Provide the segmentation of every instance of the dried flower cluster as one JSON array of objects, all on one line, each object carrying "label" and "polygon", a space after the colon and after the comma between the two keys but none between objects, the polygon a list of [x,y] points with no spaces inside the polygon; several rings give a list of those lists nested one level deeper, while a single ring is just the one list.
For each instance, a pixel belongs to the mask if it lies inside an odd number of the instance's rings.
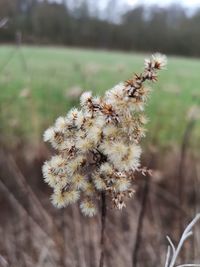
[{"label": "dried flower cluster", "polygon": [[145,61],[144,72],[139,75],[135,74],[133,78],[117,85],[106,92],[104,97],[93,97],[91,92],[86,92],[82,94],[80,101],[81,109],[74,108],[70,110],[66,117],[59,117],[53,126],[46,130],[44,134],[44,141],[49,141],[58,154],[52,157],[50,161],[45,162],[43,169],[44,179],[53,189],[52,201],[54,205],[60,208],[76,202],[80,199],[80,208],[83,214],[90,216],[96,215],[96,202],[99,198],[100,192],[105,192],[108,197],[116,208],[121,209],[125,206],[124,198],[133,196],[134,191],[132,187],[135,171],[145,171],[140,166],[141,147],[139,145],[141,138],[145,136],[145,130],[144,126],[147,120],[144,114],[144,106],[147,100],[150,90],[143,85],[146,80],[153,81],[157,81],[157,71],[162,69],[166,64],[166,57],[159,54],[155,54],[149,59]]}]

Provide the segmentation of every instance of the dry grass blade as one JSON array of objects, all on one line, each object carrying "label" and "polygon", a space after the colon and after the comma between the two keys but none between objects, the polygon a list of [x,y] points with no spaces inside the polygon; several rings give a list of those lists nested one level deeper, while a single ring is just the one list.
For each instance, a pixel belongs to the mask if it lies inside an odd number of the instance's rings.
[{"label": "dry grass blade", "polygon": [[[200,220],[200,213],[196,215],[196,216],[189,224],[185,229],[178,244],[177,248],[176,249],[172,242],[170,238],[168,237],[167,237],[170,247],[172,250],[172,255],[171,253],[171,249],[170,251],[168,246],[168,250],[167,255],[165,266],[166,267],[174,267],[178,256],[183,246],[183,245],[187,238],[188,238],[193,234],[192,229],[196,223]],[[194,266],[200,266],[200,264],[182,264],[184,265],[179,265],[179,267]],[[169,260],[170,259],[172,260]]]},{"label": "dry grass blade", "polygon": [[[0,163],[1,177],[2,183],[6,186],[8,190],[17,200],[24,209],[34,220],[43,230],[48,236],[54,236],[54,241],[58,247],[62,247],[61,239],[59,233],[53,220],[49,214],[41,204],[37,196],[27,182],[25,178],[20,170],[17,165],[14,159],[10,154],[0,151]],[[12,181],[7,178],[12,177]]]},{"label": "dry grass blade", "polygon": [[1,19],[0,24],[0,28],[1,28],[5,27],[9,20],[10,19],[6,17],[6,18]]},{"label": "dry grass blade", "polygon": [[5,191],[5,193],[10,201],[11,203],[12,201],[13,206],[17,208],[18,209],[19,209],[28,216],[33,224],[52,242],[52,244],[56,245],[55,241],[52,239],[50,235],[49,236],[45,229],[41,228],[41,227],[37,222],[26,210],[23,206],[16,198],[14,195],[1,180],[0,178],[0,188],[1,188],[4,193]]},{"label": "dry grass blade", "polygon": [[[14,180],[18,187],[14,186],[12,184],[13,188],[10,187],[10,191],[17,194],[17,191],[20,190],[19,194],[18,195],[21,200],[21,204],[28,210],[37,217],[39,221],[43,221],[46,229],[47,226],[50,229],[54,229],[54,224],[52,219],[48,213],[43,207],[40,202],[40,201],[32,189],[28,184],[25,178],[20,170],[17,165],[13,157],[9,154],[2,151],[0,153],[1,162],[0,160],[0,165],[2,170],[6,170],[3,173],[7,172],[8,176],[13,177]],[[1,178],[5,185],[8,185],[9,181],[7,181],[8,179],[4,177],[6,175],[2,175],[2,177]],[[31,205],[27,205],[29,201],[31,201]]]}]

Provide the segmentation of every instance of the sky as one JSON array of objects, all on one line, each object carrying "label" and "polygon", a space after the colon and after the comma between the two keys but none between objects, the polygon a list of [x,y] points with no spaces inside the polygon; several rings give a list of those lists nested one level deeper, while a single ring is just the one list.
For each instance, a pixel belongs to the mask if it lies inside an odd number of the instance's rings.
[{"label": "sky", "polygon": [[[129,10],[130,7],[134,7],[140,5],[144,5],[148,7],[149,5],[153,5],[154,4],[158,6],[163,7],[173,4],[177,4],[181,5],[186,8],[186,9],[188,12],[188,14],[195,12],[196,8],[200,8],[200,0],[116,0],[116,2],[119,10]],[[111,0],[87,0],[89,4],[90,2],[95,3],[99,10],[103,13],[108,4]],[[67,2],[69,5],[70,6],[76,6],[79,2],[80,4],[82,0],[67,0]],[[51,0],[49,1],[56,2],[60,2],[63,0]]]},{"label": "sky", "polygon": [[[128,0],[120,0],[121,4],[127,4],[133,6],[135,6],[141,4],[149,5],[154,4],[161,6],[165,6],[169,5],[173,3],[177,3],[185,6],[186,7],[192,7],[190,8],[200,7],[200,0],[164,0]],[[108,0],[96,0],[99,6],[103,6],[110,1]],[[51,0],[52,2],[55,1],[60,2],[63,0]],[[76,0],[68,0],[68,2],[73,2]],[[77,0],[77,2],[80,2],[82,0]]]},{"label": "sky", "polygon": [[[187,9],[187,10],[192,12],[195,11],[196,8],[200,8],[200,0],[118,0],[118,1],[116,0],[116,3],[118,3],[118,6],[130,6],[135,7],[133,6],[143,5],[147,6],[155,4],[156,5],[162,7],[168,6],[172,4],[177,4],[181,5]],[[102,9],[106,7],[110,0],[97,0],[96,1],[97,4],[99,8]],[[87,0],[90,1],[95,1],[95,0]],[[80,1],[82,0],[78,0]],[[128,10],[128,7],[127,8]]]},{"label": "sky", "polygon": [[[154,0],[122,0],[126,3],[133,6],[136,5],[141,4],[145,4],[149,5],[150,4],[156,4],[160,6],[164,6],[168,5],[172,3],[177,3],[177,1],[175,0],[160,0],[162,1]],[[194,8],[198,6],[200,6],[200,0],[179,0],[178,3],[179,4],[181,4],[185,6],[185,7],[189,7]]]}]

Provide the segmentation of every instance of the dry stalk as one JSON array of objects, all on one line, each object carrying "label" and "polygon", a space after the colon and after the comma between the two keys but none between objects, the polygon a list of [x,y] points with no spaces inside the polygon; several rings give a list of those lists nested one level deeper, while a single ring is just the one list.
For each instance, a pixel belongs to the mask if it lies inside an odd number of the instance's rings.
[{"label": "dry stalk", "polygon": [[105,236],[106,220],[107,211],[106,202],[106,196],[104,192],[102,192],[101,197],[102,202],[101,211],[101,252],[100,256],[99,267],[104,267],[105,250]]},{"label": "dry stalk", "polygon": [[183,233],[177,246],[176,248],[172,241],[167,235],[167,239],[169,243],[167,251],[166,259],[165,263],[165,267],[200,267],[200,264],[183,264],[176,266],[176,262],[179,255],[183,247],[184,243],[187,239],[193,235],[192,229],[197,222],[200,221],[200,213],[196,215],[196,216],[188,225],[185,229]]}]

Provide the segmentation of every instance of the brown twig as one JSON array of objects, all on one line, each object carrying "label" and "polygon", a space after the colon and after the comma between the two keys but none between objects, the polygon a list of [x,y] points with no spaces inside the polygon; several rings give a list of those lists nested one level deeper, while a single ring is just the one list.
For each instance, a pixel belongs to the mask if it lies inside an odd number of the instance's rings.
[{"label": "brown twig", "polygon": [[101,252],[100,256],[99,267],[103,267],[104,266],[105,250],[105,234],[106,218],[107,211],[106,202],[106,197],[105,192],[102,192],[101,197],[102,201],[101,214],[101,228],[102,226],[101,231]]},{"label": "brown twig", "polygon": [[[179,194],[180,206],[182,206],[183,197],[184,179],[184,167],[186,155],[187,149],[189,145],[189,141],[192,133],[193,127],[194,129],[195,122],[194,120],[190,120],[186,126],[182,141],[181,147],[180,164],[179,162],[178,174],[179,190]],[[180,230],[182,234],[182,229],[180,229]]]},{"label": "brown twig", "polygon": [[[195,120],[191,119],[192,120],[189,120],[186,126],[183,137],[181,145],[180,160],[178,170],[178,175],[177,179],[178,183],[178,192],[180,209],[178,221],[179,223],[179,234],[181,235],[184,229],[183,220],[183,215],[182,210],[184,210],[184,198],[185,178],[185,170],[184,165],[185,167],[185,162],[187,151],[189,146],[189,142],[193,129],[195,125]],[[181,258],[184,263],[185,260],[185,256],[184,249],[182,249]]]},{"label": "brown twig", "polygon": [[145,215],[146,211],[146,207],[149,190],[149,181],[148,177],[145,177],[144,183],[144,187],[142,196],[142,200],[141,207],[138,219],[137,227],[136,232],[136,236],[135,243],[133,251],[132,262],[132,266],[135,267],[137,266],[138,260],[138,254],[140,247],[142,237],[143,225]]}]

